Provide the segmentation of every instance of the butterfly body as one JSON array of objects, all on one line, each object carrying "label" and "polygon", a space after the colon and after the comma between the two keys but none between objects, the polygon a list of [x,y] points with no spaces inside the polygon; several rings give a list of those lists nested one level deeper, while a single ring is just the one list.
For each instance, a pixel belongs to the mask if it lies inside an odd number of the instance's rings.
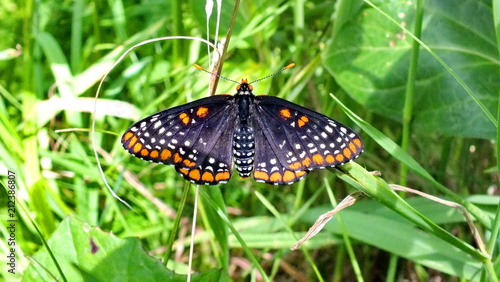
[{"label": "butterfly body", "polygon": [[256,181],[277,185],[291,184],[305,177],[310,170],[343,164],[359,156],[363,150],[363,144],[359,136],[349,128],[328,117],[277,97],[252,94],[252,87],[246,80],[242,80],[235,95],[218,95],[205,98],[160,112],[144,119],[131,126],[123,135],[122,142],[125,149],[135,156],[148,161],[174,165],[175,169],[186,179],[198,184],[213,185],[226,182],[230,179],[233,169],[233,162],[240,177],[246,178],[252,175]]}]

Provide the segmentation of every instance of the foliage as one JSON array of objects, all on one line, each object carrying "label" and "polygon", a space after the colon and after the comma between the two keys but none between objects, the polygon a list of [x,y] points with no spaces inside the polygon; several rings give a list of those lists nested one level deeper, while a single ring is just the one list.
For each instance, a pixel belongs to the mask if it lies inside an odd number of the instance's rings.
[{"label": "foliage", "polygon": [[[182,39],[158,41],[135,48],[109,73],[98,99],[94,99],[99,80],[128,48],[142,41],[156,37],[178,35],[213,39],[218,25],[220,38],[233,28],[221,75],[236,80],[262,78],[295,61],[297,67],[254,84],[255,92],[278,96],[331,116],[359,132],[365,143],[365,153],[344,169],[350,175],[315,170],[304,180],[292,186],[273,187],[234,177],[228,184],[202,188],[192,270],[201,273],[192,279],[334,280],[429,279],[435,276],[474,280],[498,278],[496,239],[498,232],[498,146],[498,16],[498,1],[468,0],[426,1],[421,21],[417,15],[417,2],[381,0],[370,1],[241,1],[234,24],[230,24],[235,1],[223,2],[218,23],[217,12],[212,13],[207,31],[205,1],[178,1],[20,1],[5,0],[1,6],[2,21],[0,51],[0,172],[5,189],[0,189],[2,251],[8,252],[8,170],[16,174],[16,276],[1,269],[3,279],[46,280],[63,279],[30,219],[46,240],[66,279],[74,280],[145,277],[184,280],[188,267],[189,234],[196,189],[190,189],[184,209],[181,204],[184,182],[171,167],[148,163],[129,156],[120,145],[121,134],[134,121],[158,111],[206,96],[210,77],[191,66],[195,63],[208,68],[213,55],[201,41]],[[476,249],[464,218],[453,210],[419,198],[403,199],[388,189],[387,183],[398,183],[461,203],[474,215],[492,260]],[[288,249],[321,214],[333,208],[333,198],[340,199],[357,189],[371,196],[339,214],[297,252]],[[411,34],[419,21],[423,26],[416,74],[409,71],[415,49]],[[89,132],[95,117],[95,145],[105,178],[100,175]],[[235,83],[220,80],[217,93],[234,93]],[[105,186],[104,178],[116,194],[132,206],[132,211],[112,196]],[[381,178],[372,176],[365,169],[382,171]],[[411,119],[403,119],[409,102]],[[171,234],[176,240],[169,256]],[[409,147],[397,145],[408,137]],[[407,177],[400,166],[406,166],[410,172]],[[180,215],[179,229],[174,221]]]}]

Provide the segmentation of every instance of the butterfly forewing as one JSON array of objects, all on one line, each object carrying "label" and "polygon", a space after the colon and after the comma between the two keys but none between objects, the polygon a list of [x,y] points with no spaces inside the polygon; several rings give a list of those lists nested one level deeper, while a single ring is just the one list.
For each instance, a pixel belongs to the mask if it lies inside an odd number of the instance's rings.
[{"label": "butterfly forewing", "polygon": [[[293,171],[301,171],[334,166],[345,163],[359,156],[363,150],[363,145],[359,136],[348,127],[328,117],[295,104],[279,98],[271,96],[258,95],[255,101],[255,119],[262,129],[264,136],[272,148],[280,165]],[[270,166],[270,160],[265,158],[256,156],[255,163],[256,168],[263,164]]]},{"label": "butterfly forewing", "polygon": [[[230,140],[232,135],[227,133],[229,128],[233,128],[236,120],[236,109],[233,96],[225,95],[217,95],[192,102],[181,106],[166,110],[146,118],[130,127],[124,134],[122,138],[122,143],[125,149],[135,156],[145,160],[166,164],[172,164],[183,177],[196,183],[209,184],[214,184],[215,179],[222,181],[229,179],[232,167],[231,150],[231,141],[226,141],[229,145],[221,144],[222,140]],[[213,152],[215,147],[218,152]]]}]

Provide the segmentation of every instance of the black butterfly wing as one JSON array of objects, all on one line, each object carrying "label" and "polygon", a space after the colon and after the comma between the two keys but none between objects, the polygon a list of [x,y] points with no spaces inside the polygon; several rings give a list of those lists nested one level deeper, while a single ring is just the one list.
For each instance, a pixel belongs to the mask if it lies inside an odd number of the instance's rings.
[{"label": "black butterfly wing", "polygon": [[195,183],[211,185],[226,181],[231,177],[232,163],[232,150],[231,143],[232,133],[235,126],[237,109],[232,95],[217,95],[212,97],[205,98],[160,112],[144,119],[131,126],[122,136],[122,145],[128,152],[137,157],[149,161],[174,165],[176,170],[186,179]]},{"label": "black butterfly wing", "polygon": [[[283,158],[281,155],[283,151],[273,143],[272,139],[267,138],[263,130],[263,126],[274,126],[269,124],[264,125],[260,122],[254,122],[255,134],[255,146],[254,169],[254,178],[257,182],[261,182],[270,184],[279,185],[291,184],[305,177],[309,171],[307,170],[303,170],[299,171],[290,169],[281,164]],[[259,119],[260,117],[255,118]]]},{"label": "black butterfly wing", "polygon": [[[277,97],[263,95],[255,96],[255,119],[254,123],[260,127],[263,136],[267,143],[263,146],[269,148],[272,153],[259,152],[257,148],[260,144],[256,144],[255,167],[254,177],[258,180],[274,184],[290,184],[303,178],[306,172],[312,169],[330,167],[346,163],[359,156],[363,150],[363,144],[360,137],[352,130],[346,126],[326,116]],[[271,178],[273,170],[281,173],[281,181],[276,173],[275,179]],[[266,167],[267,171],[260,173],[262,167]],[[288,171],[295,172],[295,176]],[[273,156],[268,158],[269,154]]]}]

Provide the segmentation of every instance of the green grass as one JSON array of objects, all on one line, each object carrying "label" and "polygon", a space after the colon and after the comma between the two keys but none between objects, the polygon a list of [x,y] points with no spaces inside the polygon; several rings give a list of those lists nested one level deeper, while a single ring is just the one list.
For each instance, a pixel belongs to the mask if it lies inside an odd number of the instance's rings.
[{"label": "green grass", "polygon": [[[356,130],[363,138],[366,150],[354,163],[343,166],[345,174],[331,169],[311,172],[306,179],[290,186],[271,186],[233,177],[228,184],[200,188],[192,265],[195,280],[313,280],[317,281],[431,279],[498,280],[499,266],[497,240],[500,223],[498,210],[499,156],[498,23],[498,2],[471,1],[418,1],[412,5],[391,1],[313,1],[258,1],[240,2],[237,15],[231,22],[234,3],[222,2],[218,34],[222,37],[232,28],[221,75],[234,80],[262,78],[295,61],[296,67],[255,84],[255,93],[278,96],[330,116]],[[129,48],[146,40],[167,36],[214,37],[218,12],[212,12],[207,32],[205,1],[158,1],[45,1],[6,1],[1,8],[0,81],[0,172],[4,189],[0,189],[0,247],[3,254],[10,254],[8,220],[9,171],[15,172],[16,196],[16,274],[9,274],[6,255],[0,257],[3,280],[107,281],[111,279],[186,280],[196,188],[188,186],[172,167],[145,162],[129,155],[120,145],[120,137],[132,123],[155,112],[208,96],[209,76],[192,66],[196,63],[209,70],[207,45],[197,40],[171,38],[145,44],[131,50],[108,75],[95,102],[99,80]],[[489,253],[479,252],[463,216],[455,210],[416,196],[395,194],[386,183],[396,183],[462,204],[472,216]],[[289,249],[318,218],[355,190],[370,196],[339,213],[296,252]],[[234,93],[236,84],[220,79],[216,93]],[[411,33],[421,24],[421,41],[414,44]],[[134,209],[129,209],[106,189],[105,181],[116,194]],[[416,4],[425,5],[422,19],[416,15]],[[92,150],[97,150],[104,179]],[[382,172],[380,178],[368,173],[375,170]],[[89,134],[95,117],[95,136]]]}]

